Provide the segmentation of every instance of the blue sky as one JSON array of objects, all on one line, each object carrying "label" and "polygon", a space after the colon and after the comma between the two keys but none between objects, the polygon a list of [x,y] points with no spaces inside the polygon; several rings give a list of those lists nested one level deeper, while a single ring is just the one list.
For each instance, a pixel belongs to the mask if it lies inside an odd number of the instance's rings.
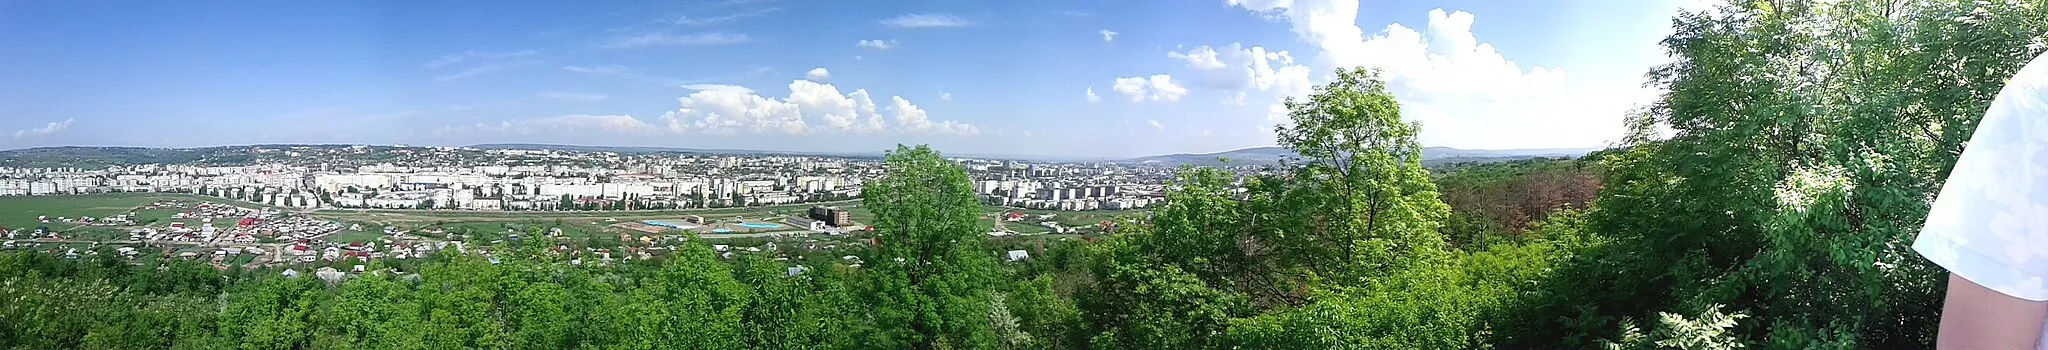
[{"label": "blue sky", "polygon": [[1487,1],[1371,2],[1328,0],[1118,1],[847,1],[735,0],[674,2],[301,1],[0,1],[0,109],[0,148],[82,145],[177,147],[263,143],[346,143],[441,145],[511,142],[821,151],[877,151],[899,143],[928,143],[948,152],[1107,157],[1214,151],[1272,145],[1278,102],[1327,81],[1336,66],[1372,66],[1384,69],[1408,119],[1422,121],[1426,145],[1471,148],[1591,147],[1619,138],[1622,112],[1655,96],[1641,86],[1646,70],[1669,60],[1658,46],[1678,8],[1697,8],[1695,0],[1511,2]]}]

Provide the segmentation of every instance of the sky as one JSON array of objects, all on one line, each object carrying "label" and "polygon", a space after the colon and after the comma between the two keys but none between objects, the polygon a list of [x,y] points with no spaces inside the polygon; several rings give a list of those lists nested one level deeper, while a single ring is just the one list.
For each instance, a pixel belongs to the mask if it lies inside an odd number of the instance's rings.
[{"label": "sky", "polygon": [[1598,147],[1620,139],[1624,111],[1655,99],[1643,74],[1670,59],[1659,45],[1679,9],[1699,9],[1698,0],[1426,1],[1286,0],[1146,1],[837,1],[737,0],[637,2],[449,1],[0,1],[0,138],[0,149],[74,145],[169,147],[288,143],[392,144],[457,146],[485,143],[534,143],[843,152],[877,152],[901,144],[929,144],[946,153],[1097,157],[1213,152],[1275,145],[1273,128],[1286,122],[1284,99],[1305,96],[1343,67],[1379,67],[1402,106],[1403,119],[1421,122],[1423,145],[1484,149]]}]

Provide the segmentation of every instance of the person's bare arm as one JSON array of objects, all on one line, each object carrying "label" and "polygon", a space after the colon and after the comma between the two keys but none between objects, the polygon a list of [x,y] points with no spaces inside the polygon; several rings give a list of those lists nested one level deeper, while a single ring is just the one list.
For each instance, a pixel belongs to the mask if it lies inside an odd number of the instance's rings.
[{"label": "person's bare arm", "polygon": [[2032,301],[2016,298],[1990,289],[1956,275],[1950,273],[1947,293],[1937,336],[1936,349],[2033,349],[2040,340],[2044,320],[2048,320],[2048,302]]}]

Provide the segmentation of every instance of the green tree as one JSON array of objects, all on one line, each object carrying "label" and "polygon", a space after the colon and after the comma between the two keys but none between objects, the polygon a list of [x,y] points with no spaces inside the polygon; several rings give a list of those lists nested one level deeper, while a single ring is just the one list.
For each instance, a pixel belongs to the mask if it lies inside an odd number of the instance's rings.
[{"label": "green tree", "polygon": [[651,292],[666,302],[666,308],[671,314],[661,325],[660,340],[663,348],[739,348],[745,345],[744,311],[753,298],[749,289],[738,282],[731,273],[729,266],[720,261],[712,248],[696,239],[683,245],[680,250],[663,265],[651,281],[647,281]]},{"label": "green tree", "polygon": [[990,337],[987,327],[985,294],[990,284],[988,270],[993,264],[993,254],[980,250],[985,239],[976,223],[980,212],[966,171],[926,146],[911,147],[899,146],[884,159],[885,175],[865,184],[863,206],[873,212],[876,248],[861,260],[871,265],[870,282],[873,289],[876,323],[887,325],[873,345],[890,348],[983,347]]},{"label": "green tree", "polygon": [[[1620,339],[1623,319],[1648,319],[1663,313],[1703,314],[1714,304],[1751,318],[1726,330],[1745,344],[1792,348],[1923,348],[1931,345],[1939,311],[1942,272],[1908,250],[1932,197],[1993,96],[2022,64],[2041,52],[2048,16],[2041,1],[1922,2],[1842,1],[1744,1],[1701,12],[1682,13],[1673,21],[1675,33],[1662,43],[1679,61],[1651,71],[1652,84],[1670,92],[1640,115],[1629,116],[1633,132],[1627,150],[1609,155],[1606,187],[1589,219],[1592,229],[1617,241],[1561,266],[1557,278],[1538,289],[1550,306],[1527,316],[1551,321],[1521,329],[1575,329],[1564,337],[1536,333],[1512,336],[1503,346],[1556,346],[1594,339]],[[1657,125],[1673,131],[1666,141],[1642,136]]]},{"label": "green tree", "polygon": [[1272,251],[1263,253],[1289,266],[1304,266],[1322,276],[1340,278],[1339,284],[1352,284],[1402,268],[1406,262],[1440,259],[1446,244],[1435,229],[1448,212],[1421,162],[1421,147],[1415,138],[1420,125],[1402,120],[1399,106],[1376,71],[1361,69],[1338,69],[1337,78],[1303,99],[1290,99],[1286,102],[1291,123],[1277,127],[1278,143],[1302,156],[1287,169],[1288,179],[1266,193],[1254,193],[1254,210],[1263,214],[1258,224],[1278,228],[1254,231],[1254,237],[1270,244]]}]

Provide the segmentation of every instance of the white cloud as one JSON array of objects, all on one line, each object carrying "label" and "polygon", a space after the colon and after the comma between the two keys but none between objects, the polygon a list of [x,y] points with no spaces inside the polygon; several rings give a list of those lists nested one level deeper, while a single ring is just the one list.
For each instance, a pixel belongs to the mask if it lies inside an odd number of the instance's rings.
[{"label": "white cloud", "polygon": [[1162,123],[1156,120],[1149,120],[1148,118],[1147,123],[1156,131],[1154,132],[1159,132],[1163,133],[1165,128]]},{"label": "white cloud", "polygon": [[942,92],[939,97],[942,100],[948,101],[952,100],[952,94],[946,92]]},{"label": "white cloud", "polygon": [[[617,65],[573,66],[562,66],[564,70],[576,73],[595,76],[614,77],[662,85],[680,85],[694,82],[674,78],[654,76],[636,72],[626,67]],[[748,73],[745,77],[750,77],[758,73]]]},{"label": "white cloud", "polygon": [[598,48],[617,49],[627,49],[653,47],[688,46],[711,46],[736,44],[749,42],[753,39],[744,34],[716,31],[684,35],[662,32],[650,33],[638,35],[615,37],[596,44]]},{"label": "white cloud", "polygon": [[879,21],[883,25],[899,28],[947,28],[973,26],[974,22],[948,14],[905,14]]},{"label": "white cloud", "polygon": [[[882,132],[890,125],[867,91],[859,89],[843,94],[833,85],[806,80],[796,80],[789,84],[790,96],[780,99],[755,95],[752,91],[737,87],[706,86],[680,100],[682,108],[660,117],[667,130],[674,132],[697,132],[711,134],[734,134],[744,132],[762,134],[807,134],[818,131],[862,133]],[[953,135],[972,135],[980,132],[975,126],[953,121],[933,121],[923,109],[900,97],[893,97],[887,112],[898,132]],[[813,125],[810,120],[822,121],[823,125]]]},{"label": "white cloud", "polygon": [[1234,44],[1217,48],[1204,45],[1185,52],[1168,52],[1169,57],[1187,62],[1189,68],[1199,71],[1192,78],[1193,85],[1223,90],[1243,90],[1252,89],[1277,93],[1283,96],[1299,96],[1307,94],[1312,88],[1309,75],[1311,68],[1297,63],[1288,51],[1269,51],[1259,46],[1245,48],[1238,44]]},{"label": "white cloud", "polygon": [[587,102],[601,101],[609,98],[609,95],[600,93],[584,93],[568,92],[551,91],[538,94],[539,97],[551,99]]},{"label": "white cloud", "polygon": [[975,126],[951,121],[935,122],[929,119],[928,115],[925,111],[899,96],[893,96],[892,103],[889,108],[891,114],[901,129],[907,132],[947,134],[964,136],[978,134],[979,130]]},{"label": "white cloud", "polygon": [[1113,90],[1130,98],[1133,102],[1154,101],[1177,101],[1189,92],[1186,88],[1174,82],[1170,76],[1165,74],[1158,74],[1148,77],[1128,77],[1116,79],[1113,84]]},{"label": "white cloud", "polygon": [[681,26],[690,26],[694,27],[715,25],[724,23],[763,15],[781,10],[780,8],[770,7],[732,13],[718,16],[693,18],[688,16],[677,16],[666,21],[668,23]]},{"label": "white cloud", "polygon": [[68,118],[60,122],[50,122],[39,128],[19,130],[14,133],[14,137],[18,139],[26,137],[35,136],[48,135],[60,132],[69,128],[75,120],[75,118]]},{"label": "white cloud", "polygon": [[744,128],[756,133],[805,134],[807,129],[795,105],[731,89],[706,89],[697,91],[680,99],[682,108],[660,118],[670,131],[681,132],[690,130],[710,134],[734,134]]},{"label": "white cloud", "polygon": [[564,70],[583,74],[600,75],[614,75],[625,74],[629,72],[627,67],[616,65],[600,65],[596,66],[562,66]]},{"label": "white cloud", "polygon": [[526,50],[502,52],[479,52],[471,50],[459,53],[449,54],[423,64],[422,66],[429,69],[435,69],[467,63],[476,63],[468,68],[451,74],[445,74],[436,78],[436,82],[445,82],[523,66],[532,64],[537,62],[529,59],[520,61],[520,58],[534,55],[539,52],[532,50]]},{"label": "white cloud", "polygon": [[1201,70],[1206,70],[1221,69],[1227,67],[1218,57],[1220,55],[1214,49],[1206,45],[1191,49],[1188,53],[1172,52],[1168,52],[1168,57],[1181,60],[1188,62],[1190,68]]},{"label": "white cloud", "polygon": [[679,86],[685,89],[697,91],[719,90],[724,91],[731,91],[743,94],[752,94],[754,90],[742,86],[722,84],[687,84]]},{"label": "white cloud", "polygon": [[1291,111],[1282,103],[1277,102],[1268,106],[1265,119],[1266,123],[1272,125],[1277,125],[1291,122],[1292,118],[1290,114]]},{"label": "white cloud", "polygon": [[826,68],[818,67],[807,72],[806,79],[817,82],[823,82],[828,81],[831,77],[830,73]]},{"label": "white cloud", "polygon": [[426,68],[437,68],[472,60],[499,60],[529,56],[539,53],[534,50],[525,50],[502,52],[479,52],[471,50],[467,50],[463,52],[445,55],[439,58],[421,65]]},{"label": "white cloud", "polygon": [[625,134],[654,134],[660,130],[654,126],[641,121],[629,115],[591,115],[578,114],[553,117],[510,120],[494,123],[480,123],[463,126],[446,126],[434,130],[433,134],[439,136],[479,133],[527,134],[571,132],[595,132]]},{"label": "white cloud", "polygon": [[1113,42],[1115,38],[1119,33],[1105,29],[1099,31],[1098,34],[1100,34],[1104,42]]},{"label": "white cloud", "polygon": [[1085,94],[1087,100],[1092,103],[1101,101],[1101,97],[1092,90],[1092,86],[1086,89],[1086,96]]},{"label": "white cloud", "polygon": [[857,42],[857,46],[867,48],[882,50],[889,50],[899,47],[897,41],[893,40],[888,40],[874,39],[872,40],[860,40]]},{"label": "white cloud", "polygon": [[1246,104],[1246,100],[1248,96],[1247,92],[1243,91],[1238,91],[1234,96],[1225,98],[1222,103],[1226,105],[1237,106],[1242,106]]},{"label": "white cloud", "polygon": [[435,79],[438,82],[446,82],[460,79],[524,66],[536,63],[532,61],[521,61],[517,62],[487,62],[465,70],[456,73],[440,76]]},{"label": "white cloud", "polygon": [[1478,40],[1471,31],[1476,18],[1472,13],[1439,9],[1429,11],[1427,26],[1421,31],[1393,23],[1369,37],[1356,24],[1359,3],[1355,0],[1225,0],[1228,4],[1288,21],[1294,34],[1318,50],[1318,63],[1330,67],[1372,67],[1382,69],[1389,86],[1403,106],[1404,117],[1424,123],[1422,142],[1431,145],[1488,148],[1556,147],[1591,146],[1595,140],[1555,137],[1551,135],[1619,135],[1619,119],[1626,109],[1652,95],[1635,86],[1618,86],[1596,91],[1574,90],[1561,68],[1532,67],[1526,70],[1488,44]]}]

